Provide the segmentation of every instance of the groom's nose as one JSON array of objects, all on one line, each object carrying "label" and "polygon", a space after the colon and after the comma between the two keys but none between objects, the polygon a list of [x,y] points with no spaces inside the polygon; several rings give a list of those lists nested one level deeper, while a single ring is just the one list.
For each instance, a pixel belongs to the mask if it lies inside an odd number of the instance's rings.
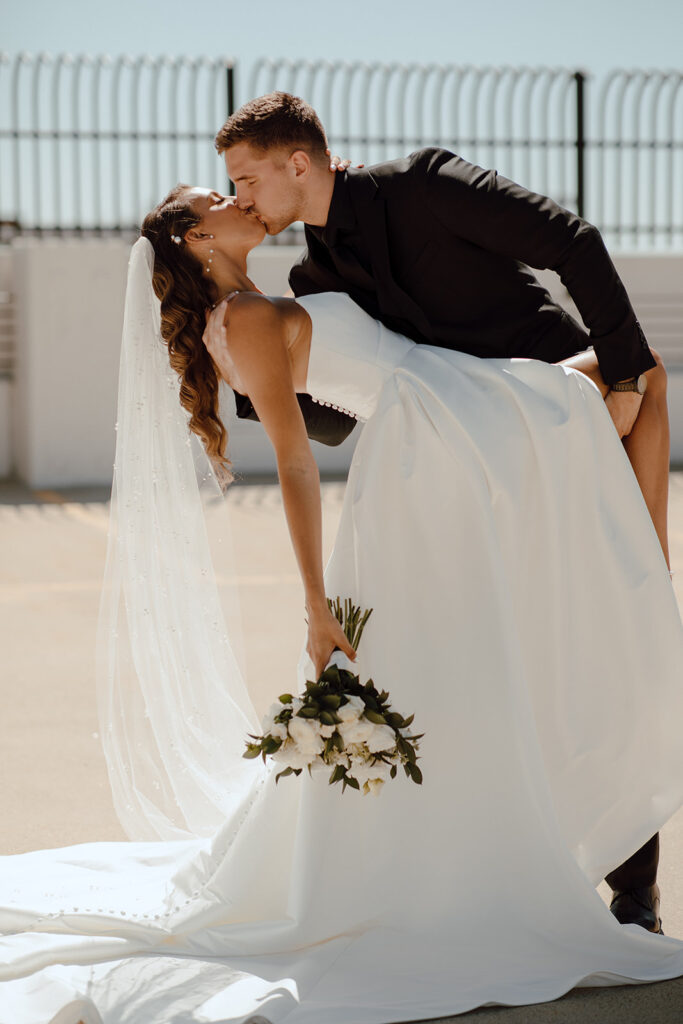
[{"label": "groom's nose", "polygon": [[238,195],[236,197],[235,202],[237,206],[240,210],[247,210],[251,208],[254,204],[253,199],[246,199]]}]

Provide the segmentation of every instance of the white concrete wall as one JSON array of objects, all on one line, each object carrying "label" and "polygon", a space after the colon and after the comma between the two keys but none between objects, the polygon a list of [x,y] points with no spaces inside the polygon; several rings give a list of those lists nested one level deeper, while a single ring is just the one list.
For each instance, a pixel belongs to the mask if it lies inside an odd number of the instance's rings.
[{"label": "white concrete wall", "polygon": [[[0,252],[0,282],[12,282],[16,300],[17,332],[14,382],[0,381],[0,476],[14,470],[30,487],[39,488],[110,482],[114,453],[119,351],[129,245],[119,240],[18,240]],[[624,254],[614,257],[650,343],[662,353],[669,368],[673,463],[683,464],[683,256]],[[236,472],[246,475],[275,472],[275,458],[260,423],[236,419],[230,394],[224,411],[229,437],[229,450]],[[267,294],[282,294],[287,288],[287,271],[299,252],[299,247],[265,246],[251,256],[249,270],[256,284]],[[358,427],[340,448],[312,444],[322,473],[345,472],[360,431]],[[557,276],[544,272],[541,276],[556,298],[577,315]]]},{"label": "white concrete wall", "polygon": [[13,245],[17,323],[14,428],[16,469],[20,478],[33,488],[105,482],[111,479],[114,451],[117,382],[128,248],[119,241],[88,240],[58,241],[19,239]]}]

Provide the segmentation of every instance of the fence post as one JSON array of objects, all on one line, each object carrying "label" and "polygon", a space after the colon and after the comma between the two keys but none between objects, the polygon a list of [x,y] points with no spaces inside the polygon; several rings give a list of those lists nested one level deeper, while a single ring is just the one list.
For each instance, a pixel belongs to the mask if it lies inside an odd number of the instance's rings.
[{"label": "fence post", "polygon": [[[227,106],[227,119],[231,116],[235,109],[235,85],[234,64],[230,63],[226,69]],[[228,194],[232,196],[235,195],[235,188],[233,182],[229,178]]]},{"label": "fence post", "polygon": [[584,89],[586,77],[583,72],[577,71],[574,75],[576,86],[576,149],[577,195],[576,199],[577,213],[580,217],[585,217],[585,124]]}]

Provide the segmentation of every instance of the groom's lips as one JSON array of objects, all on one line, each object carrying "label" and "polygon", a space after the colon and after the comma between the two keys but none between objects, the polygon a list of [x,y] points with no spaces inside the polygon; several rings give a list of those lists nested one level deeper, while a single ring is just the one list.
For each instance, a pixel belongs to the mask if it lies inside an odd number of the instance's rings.
[{"label": "groom's lips", "polygon": [[259,221],[264,227],[268,227],[262,217],[253,211],[254,210],[249,209],[242,212],[249,216],[253,217]]}]

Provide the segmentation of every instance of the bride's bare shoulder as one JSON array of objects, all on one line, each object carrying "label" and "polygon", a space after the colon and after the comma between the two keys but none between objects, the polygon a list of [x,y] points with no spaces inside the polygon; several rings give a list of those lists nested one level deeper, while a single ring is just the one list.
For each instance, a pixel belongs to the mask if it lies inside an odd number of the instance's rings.
[{"label": "bride's bare shoulder", "polygon": [[294,299],[268,296],[255,292],[242,292],[237,294],[228,301],[225,314],[224,322],[230,329],[231,336],[252,337],[256,334],[284,340],[289,348],[298,337],[302,327],[309,321],[308,314]]}]

